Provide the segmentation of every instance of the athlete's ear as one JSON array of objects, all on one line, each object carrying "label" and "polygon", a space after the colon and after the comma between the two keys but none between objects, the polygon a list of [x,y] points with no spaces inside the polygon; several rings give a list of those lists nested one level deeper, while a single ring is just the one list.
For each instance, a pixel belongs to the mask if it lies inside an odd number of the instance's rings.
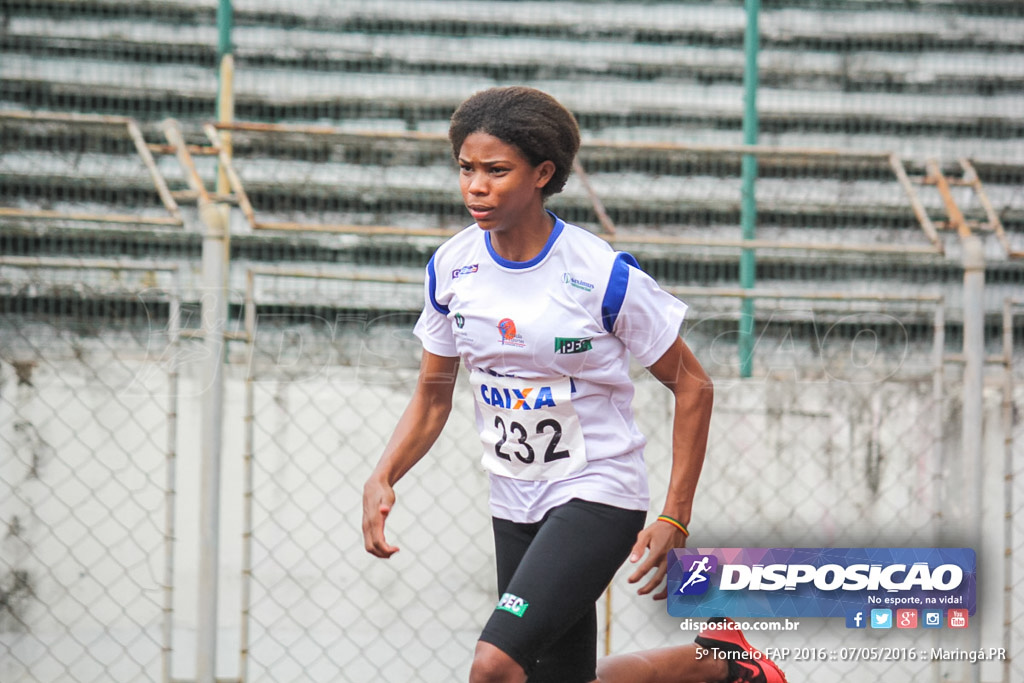
[{"label": "athlete's ear", "polygon": [[546,186],[553,176],[556,169],[556,166],[552,160],[545,160],[538,165],[535,169],[537,176],[537,180],[535,184],[536,189],[540,189]]}]

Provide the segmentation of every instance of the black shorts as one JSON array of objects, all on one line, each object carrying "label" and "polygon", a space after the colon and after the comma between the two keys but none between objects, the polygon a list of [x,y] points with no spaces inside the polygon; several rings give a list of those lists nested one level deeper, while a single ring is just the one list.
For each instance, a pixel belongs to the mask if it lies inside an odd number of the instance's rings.
[{"label": "black shorts", "polygon": [[499,602],[479,638],[501,649],[523,667],[530,683],[588,683],[596,679],[597,601],[630,551],[645,523],[645,511],[627,510],[603,504],[574,499],[549,511],[541,521],[529,525],[493,518],[496,553]]}]

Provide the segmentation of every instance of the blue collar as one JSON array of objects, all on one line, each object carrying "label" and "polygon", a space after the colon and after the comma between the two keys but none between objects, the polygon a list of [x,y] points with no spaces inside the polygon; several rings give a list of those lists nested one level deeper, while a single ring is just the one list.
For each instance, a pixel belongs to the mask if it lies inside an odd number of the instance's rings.
[{"label": "blue collar", "polygon": [[505,259],[498,254],[494,249],[492,245],[490,232],[485,233],[485,243],[488,251],[493,260],[500,266],[511,269],[524,269],[532,267],[540,263],[548,254],[564,228],[564,222],[551,211],[546,211],[555,221],[553,228],[546,243],[538,255],[527,261],[513,261]]}]

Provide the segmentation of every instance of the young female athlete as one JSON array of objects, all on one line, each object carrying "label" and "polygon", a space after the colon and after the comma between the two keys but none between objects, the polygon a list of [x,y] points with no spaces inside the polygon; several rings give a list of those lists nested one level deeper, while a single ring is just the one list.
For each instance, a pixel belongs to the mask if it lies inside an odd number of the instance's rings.
[{"label": "young female athlete", "polygon": [[[712,403],[712,383],[678,333],[687,306],[660,289],[629,254],[615,252],[602,240],[545,210],[545,198],[563,189],[581,140],[574,116],[550,96],[530,88],[512,87],[486,90],[464,101],[452,117],[449,136],[460,171],[460,189],[474,223],[441,246],[427,265],[425,307],[414,330],[424,345],[417,387],[363,492],[363,533],[368,552],[386,559],[399,549],[385,541],[384,523],[396,500],[393,485],[421,459],[438,437],[448,417],[459,362],[469,371],[482,447],[482,465],[489,471],[499,599],[478,641],[470,681],[585,683],[596,680],[596,602],[626,557],[638,564],[629,581],[649,580],[637,592],[651,594],[665,579],[668,549],[684,546],[694,493],[705,454]],[[643,451],[645,441],[635,425],[630,404],[634,390],[628,375],[630,353],[674,394],[673,455],[667,496],[658,520],[644,528],[649,498]],[[756,679],[691,645],[603,660],[602,682],[766,680],[759,665]],[[726,635],[715,647],[744,647]]]}]

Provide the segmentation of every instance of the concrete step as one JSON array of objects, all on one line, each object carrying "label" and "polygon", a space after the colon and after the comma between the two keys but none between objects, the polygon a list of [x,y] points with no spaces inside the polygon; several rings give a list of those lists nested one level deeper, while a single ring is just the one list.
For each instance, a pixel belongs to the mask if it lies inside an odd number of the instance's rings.
[{"label": "concrete step", "polygon": [[[236,73],[237,117],[250,120],[319,121],[335,124],[346,119],[382,129],[409,129],[435,131],[444,128],[452,110],[470,93],[496,84],[492,80],[469,76],[353,73],[297,73],[287,69],[256,69]],[[984,140],[994,138],[1013,144],[1024,136],[1024,91],[987,97],[962,97],[893,93],[855,93],[763,87],[758,94],[761,125],[766,134],[834,132],[838,137],[862,134],[919,137],[921,157],[933,154],[927,142],[937,136]],[[194,66],[116,64],[91,60],[72,61],[7,53],[0,64],[6,106],[22,107],[40,101],[47,108],[129,114],[145,120],[170,115],[204,118],[212,111],[217,87],[214,72]],[[596,78],[586,81],[541,80],[528,83],[554,94],[577,114],[582,126],[596,137],[606,127],[681,127],[740,130],[744,100],[741,85],[677,83],[655,87],[646,83]]]},{"label": "concrete step", "polygon": [[[469,37],[419,35],[399,36],[323,30],[239,25],[231,36],[240,68],[274,67],[301,70],[473,74],[505,80],[615,76],[643,81],[666,79],[704,83],[742,81],[744,62],[742,45],[719,47],[696,44],[657,45],[607,40],[532,38],[527,36]],[[1004,54],[996,61],[990,52],[974,47],[960,50],[886,51],[880,47],[852,52],[842,48],[811,50],[766,46],[759,55],[760,81],[767,86],[786,84],[849,91],[898,91],[991,94],[1019,89],[1024,82],[1024,52]],[[184,26],[127,19],[98,21],[15,16],[0,41],[3,51],[41,56],[149,63],[197,64],[211,69],[216,62],[217,26]]]}]

